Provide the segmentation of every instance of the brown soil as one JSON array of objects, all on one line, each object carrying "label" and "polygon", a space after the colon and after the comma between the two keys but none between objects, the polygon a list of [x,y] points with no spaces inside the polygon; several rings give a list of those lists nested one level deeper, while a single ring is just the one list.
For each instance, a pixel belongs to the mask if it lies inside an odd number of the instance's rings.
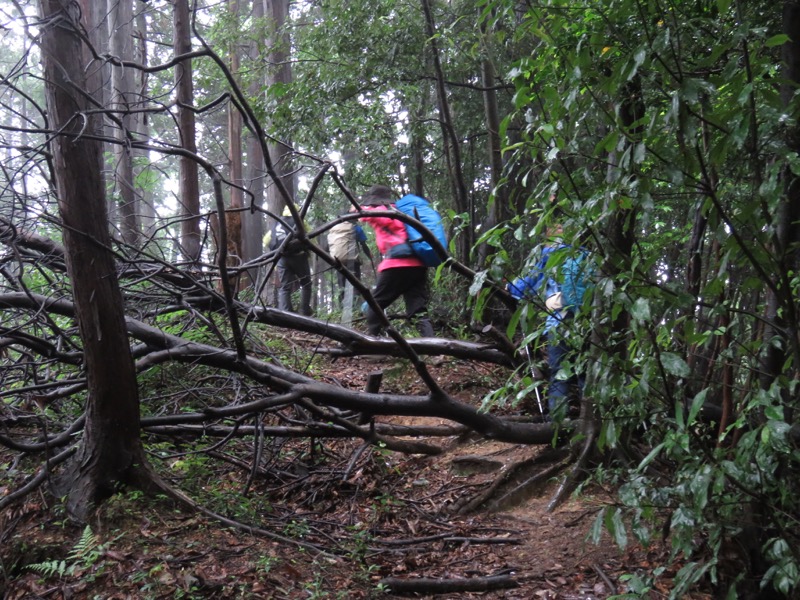
[{"label": "brown soil", "polygon": [[[510,578],[516,587],[482,592],[462,591],[436,594],[435,598],[601,599],[626,592],[625,575],[648,571],[666,561],[666,547],[620,549],[605,536],[597,546],[588,537],[599,511],[614,497],[594,486],[549,513],[546,509],[558,479],[546,481],[518,498],[518,506],[499,512],[486,511],[485,506],[463,515],[456,511],[483,491],[510,465],[543,457],[548,448],[497,443],[464,434],[429,440],[446,450],[435,457],[409,456],[372,449],[358,455],[360,443],[350,440],[324,440],[315,458],[298,459],[293,468],[303,471],[299,486],[281,486],[272,481],[245,484],[248,472],[228,465],[218,485],[229,485],[237,502],[256,497],[271,503],[263,522],[240,520],[329,551],[325,554],[223,525],[206,516],[186,511],[166,501],[145,500],[130,494],[112,499],[89,526],[96,541],[104,544],[96,554],[81,555],[78,545],[85,528],[69,522],[59,513],[61,505],[39,491],[0,514],[0,591],[6,600],[29,598],[69,599],[74,598],[132,599],[159,598],[392,598],[401,596],[382,592],[379,584],[387,579],[453,581],[483,577]],[[415,374],[401,360],[338,360],[329,365],[328,375],[348,387],[363,388],[366,371],[384,370],[384,390],[416,391]],[[492,368],[445,361],[431,368],[447,390],[477,405],[501,374]],[[62,572],[46,577],[28,566],[55,562],[64,560]],[[660,577],[656,597],[669,592],[671,576]],[[0,495],[12,491],[21,481],[0,484]],[[0,465],[13,466],[13,458],[4,452]],[[405,418],[392,421],[422,425],[422,420]],[[294,446],[307,448],[308,441],[295,441]],[[421,592],[410,597],[435,597]]]}]

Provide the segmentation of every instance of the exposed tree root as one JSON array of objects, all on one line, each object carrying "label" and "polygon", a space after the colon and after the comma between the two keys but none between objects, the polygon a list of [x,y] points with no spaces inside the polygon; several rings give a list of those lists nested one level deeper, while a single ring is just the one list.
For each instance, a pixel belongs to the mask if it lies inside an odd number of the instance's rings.
[{"label": "exposed tree root", "polygon": [[[557,508],[575,488],[580,480],[588,470],[589,461],[592,454],[595,436],[586,438],[582,451],[577,461],[571,467],[567,475],[561,483],[549,502],[547,506],[547,512],[551,512]],[[570,458],[567,463],[572,462],[572,456]]]},{"label": "exposed tree root", "polygon": [[594,570],[603,581],[608,589],[612,595],[616,595],[618,593],[617,586],[612,581],[601,567],[596,563],[592,565]]},{"label": "exposed tree root", "polygon": [[584,396],[581,407],[580,432],[583,436],[583,443],[582,447],[576,443],[571,446],[571,460],[577,456],[577,448],[581,447],[580,454],[575,461],[570,470],[548,503],[547,512],[551,512],[559,506],[575,488],[589,470],[590,463],[595,453],[595,444],[597,437],[598,422],[593,412],[593,402]]},{"label": "exposed tree root", "polygon": [[[479,494],[456,504],[451,510],[457,514],[466,514],[488,505],[494,509],[499,501],[493,501],[494,498],[509,498],[514,492],[519,492],[519,488],[528,484],[533,480],[537,481],[550,476],[564,467],[561,456],[566,451],[557,449],[550,452],[546,452],[534,458],[517,462],[507,466],[501,470],[497,477]],[[556,464],[530,476],[531,471],[536,471],[543,464],[554,460],[558,461]],[[503,491],[510,486],[514,486],[511,492]],[[525,480],[523,484],[517,483],[521,478]],[[518,493],[514,497],[519,498]]]},{"label": "exposed tree root", "polygon": [[571,426],[577,423],[577,435],[573,435],[571,446],[545,452],[534,458],[518,462],[504,467],[495,479],[478,494],[460,501],[452,510],[458,514],[464,514],[483,508],[493,511],[500,511],[509,509],[520,504],[537,493],[543,483],[564,470],[570,469],[554,493],[547,506],[547,511],[551,512],[564,501],[590,469],[590,465],[595,453],[595,443],[597,438],[598,422],[593,412],[592,400],[584,397],[581,404],[581,415],[577,422],[570,424],[566,422],[561,426]]},{"label": "exposed tree root", "polygon": [[533,475],[509,491],[503,494],[493,501],[489,507],[489,510],[495,512],[507,509],[520,504],[536,493],[542,481],[546,481],[560,472],[570,463],[572,457],[568,456],[556,463]]}]

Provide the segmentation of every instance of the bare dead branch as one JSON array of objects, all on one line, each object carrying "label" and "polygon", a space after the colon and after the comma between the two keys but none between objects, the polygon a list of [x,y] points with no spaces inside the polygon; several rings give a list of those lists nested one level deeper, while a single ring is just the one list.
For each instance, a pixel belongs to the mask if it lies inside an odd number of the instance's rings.
[{"label": "bare dead branch", "polygon": [[480,592],[514,588],[520,586],[511,575],[504,574],[492,576],[454,579],[442,579],[426,578],[410,579],[388,578],[381,579],[380,583],[392,593],[397,594],[432,594]]},{"label": "bare dead branch", "polygon": [[[208,417],[212,419],[266,408],[273,401],[279,403],[305,397],[321,405],[344,410],[351,410],[378,415],[404,415],[441,417],[463,424],[489,438],[514,443],[548,443],[552,437],[552,427],[548,424],[517,423],[482,412],[472,406],[455,400],[443,392],[435,396],[415,396],[358,392],[319,382],[303,375],[249,356],[242,360],[237,352],[187,340],[170,334],[131,318],[126,318],[129,334],[147,345],[152,351],[137,361],[137,368],[141,370],[167,360],[205,365],[243,374],[280,394],[289,395],[243,409],[239,407],[230,407],[221,411],[211,411]],[[72,304],[64,300],[56,300],[19,293],[0,295],[0,307],[26,307],[32,310],[46,309],[65,316],[72,316]]]}]

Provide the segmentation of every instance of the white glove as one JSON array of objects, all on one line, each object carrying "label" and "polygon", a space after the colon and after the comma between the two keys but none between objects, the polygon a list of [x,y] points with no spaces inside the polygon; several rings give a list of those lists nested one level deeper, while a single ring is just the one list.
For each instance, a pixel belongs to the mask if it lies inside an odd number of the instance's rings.
[{"label": "white glove", "polygon": [[552,312],[555,312],[559,310],[563,307],[563,300],[561,292],[557,292],[546,299],[545,305],[548,310]]}]

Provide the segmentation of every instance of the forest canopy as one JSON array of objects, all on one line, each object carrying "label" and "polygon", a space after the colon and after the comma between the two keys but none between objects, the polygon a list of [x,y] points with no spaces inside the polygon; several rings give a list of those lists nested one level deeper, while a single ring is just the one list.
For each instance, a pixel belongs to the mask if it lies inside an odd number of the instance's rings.
[{"label": "forest canopy", "polygon": [[[703,580],[734,597],[763,590],[789,598],[800,584],[798,462],[800,172],[797,86],[800,79],[800,2],[589,0],[410,2],[349,0],[221,2],[2,0],[0,145],[0,444],[42,467],[0,499],[3,509],[45,483],[82,520],[123,484],[182,496],[151,450],[207,433],[258,446],[266,436],[351,436],[396,453],[435,454],[436,442],[369,424],[374,415],[438,416],[497,440],[571,447],[574,468],[564,473],[564,494],[592,482],[618,489],[617,502],[604,507],[596,520],[622,545],[664,534],[685,564],[674,596]],[[376,184],[429,199],[442,216],[449,238],[446,262],[429,272],[434,337],[420,337],[398,311],[387,310],[383,338],[366,334],[361,303],[377,311],[373,291],[379,254],[371,237],[372,263],[364,255],[359,276],[331,255],[327,235],[335,225],[364,218],[363,195]],[[562,374],[586,376],[578,410],[564,421],[543,419],[548,383],[537,357],[547,344],[549,307],[539,295],[517,302],[506,285],[532,271],[556,230],[566,251],[547,265],[554,272],[580,251],[591,269],[590,291],[559,328],[573,348]],[[275,331],[314,336],[325,356],[403,356],[424,390],[416,396],[347,389],[315,377],[312,360],[284,354]],[[439,355],[502,366],[508,377],[475,407],[445,392],[428,367]],[[312,284],[311,316],[278,309],[277,263],[292,247],[308,254]],[[270,249],[269,241],[277,222],[295,228],[291,241]],[[505,418],[502,409],[536,405],[524,421]]]}]

